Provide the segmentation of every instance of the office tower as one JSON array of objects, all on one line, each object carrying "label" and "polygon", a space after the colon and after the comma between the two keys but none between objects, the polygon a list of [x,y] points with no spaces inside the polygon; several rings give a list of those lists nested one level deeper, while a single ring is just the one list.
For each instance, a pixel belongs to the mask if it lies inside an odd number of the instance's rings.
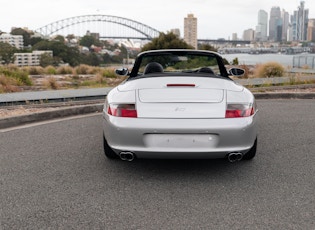
[{"label": "office tower", "polygon": [[258,41],[267,41],[268,37],[267,31],[268,25],[268,14],[267,12],[263,10],[259,10],[258,15],[258,25],[256,26],[256,30],[255,39]]},{"label": "office tower", "polygon": [[237,33],[232,33],[232,40],[238,40],[238,38]]},{"label": "office tower", "polygon": [[281,12],[280,7],[272,7],[270,12],[269,27],[269,40],[274,41],[281,41],[282,35],[282,23]]},{"label": "office tower", "polygon": [[252,29],[248,29],[244,31],[243,36],[243,40],[248,41],[253,41],[255,36],[255,31]]},{"label": "office tower", "polygon": [[310,41],[315,42],[315,19],[309,19],[308,25],[307,36],[307,40]]},{"label": "office tower", "polygon": [[192,46],[196,49],[198,48],[197,39],[197,18],[192,14],[188,14],[187,17],[184,18],[184,39],[186,43]]},{"label": "office tower", "polygon": [[298,41],[305,41],[307,38],[308,17],[309,11],[308,9],[305,9],[305,2],[303,1],[301,1],[297,11],[294,11],[294,15],[291,18],[293,34],[293,40]]},{"label": "office tower", "polygon": [[288,36],[289,22],[289,13],[284,10],[283,9],[281,13],[282,21],[282,41],[287,41]]}]

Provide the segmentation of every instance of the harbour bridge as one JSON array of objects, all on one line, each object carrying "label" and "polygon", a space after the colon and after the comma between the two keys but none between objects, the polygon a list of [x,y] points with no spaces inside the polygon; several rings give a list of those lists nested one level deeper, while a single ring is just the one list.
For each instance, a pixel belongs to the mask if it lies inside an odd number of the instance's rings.
[{"label": "harbour bridge", "polygon": [[[132,39],[151,40],[154,38],[159,36],[160,31],[140,22],[133,20],[121,17],[108,15],[98,15],[87,15],[72,17],[53,22],[37,29],[35,31],[47,37],[55,35],[67,35],[72,34],[76,35],[81,36],[85,35],[87,31],[99,34],[99,38],[104,39],[108,38],[117,39]],[[203,43],[214,43],[216,44],[221,43],[244,44],[249,44],[251,41],[236,41],[217,39],[219,40],[211,39],[198,39],[198,42]]]}]

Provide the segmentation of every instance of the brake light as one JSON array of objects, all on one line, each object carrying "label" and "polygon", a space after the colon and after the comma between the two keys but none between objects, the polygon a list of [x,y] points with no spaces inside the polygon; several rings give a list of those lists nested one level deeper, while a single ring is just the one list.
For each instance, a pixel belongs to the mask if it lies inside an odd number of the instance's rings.
[{"label": "brake light", "polygon": [[195,84],[186,84],[180,83],[176,83],[174,84],[167,84],[167,87],[195,87]]},{"label": "brake light", "polygon": [[137,116],[137,111],[134,104],[111,104],[109,105],[107,110],[108,114],[113,116],[120,117],[136,118]]},{"label": "brake light", "polygon": [[227,106],[226,113],[225,117],[228,118],[235,118],[248,117],[254,114],[255,113],[255,109],[253,105],[251,104],[228,104]]}]

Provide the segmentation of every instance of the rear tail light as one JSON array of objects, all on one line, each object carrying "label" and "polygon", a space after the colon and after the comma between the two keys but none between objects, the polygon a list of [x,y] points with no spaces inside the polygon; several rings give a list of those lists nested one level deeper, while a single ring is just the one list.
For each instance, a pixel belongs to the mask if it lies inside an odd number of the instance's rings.
[{"label": "rear tail light", "polygon": [[177,83],[173,84],[167,84],[167,87],[194,87],[197,85],[193,84],[186,84],[180,83]]},{"label": "rear tail light", "polygon": [[227,104],[226,114],[225,117],[228,118],[235,118],[248,117],[254,114],[255,112],[255,106],[252,104]]},{"label": "rear tail light", "polygon": [[136,118],[137,116],[137,111],[134,104],[109,104],[107,110],[108,114],[113,116],[120,117]]}]

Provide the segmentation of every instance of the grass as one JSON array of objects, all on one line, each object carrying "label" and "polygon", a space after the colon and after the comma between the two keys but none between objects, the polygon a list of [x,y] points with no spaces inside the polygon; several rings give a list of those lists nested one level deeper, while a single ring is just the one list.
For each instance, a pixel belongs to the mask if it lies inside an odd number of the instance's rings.
[{"label": "grass", "polygon": [[112,86],[121,82],[123,79],[117,76],[113,68],[94,67],[86,65],[81,65],[76,67],[64,66],[59,67],[49,66],[44,68],[39,66],[33,67],[19,67],[12,65],[8,65],[6,66],[0,66],[0,93],[16,92],[21,91],[21,87],[30,86],[34,85],[34,76],[38,76],[35,78],[44,78],[40,87],[43,89],[65,89],[69,88],[92,87],[101,87]]},{"label": "grass", "polygon": [[[19,92],[24,87],[35,85],[36,78],[44,78],[40,84],[41,89],[64,89],[88,87],[91,88],[113,86],[117,85],[125,79],[116,75],[113,68],[94,67],[86,65],[81,65],[76,67],[64,66],[57,67],[49,66],[45,68],[39,67],[19,67],[12,65],[8,65],[4,66],[0,66],[0,93]],[[278,86],[306,84],[314,84],[315,81],[307,81],[300,79],[302,75],[300,72],[295,74],[287,72],[291,67],[287,67],[287,71],[284,67],[277,63],[268,63],[254,66],[239,65],[239,67],[244,69],[247,73],[241,78],[267,78],[289,76],[290,78],[289,82],[278,84]],[[250,88],[265,87],[274,86],[271,80],[266,80],[262,85],[256,86],[246,86]]]}]

